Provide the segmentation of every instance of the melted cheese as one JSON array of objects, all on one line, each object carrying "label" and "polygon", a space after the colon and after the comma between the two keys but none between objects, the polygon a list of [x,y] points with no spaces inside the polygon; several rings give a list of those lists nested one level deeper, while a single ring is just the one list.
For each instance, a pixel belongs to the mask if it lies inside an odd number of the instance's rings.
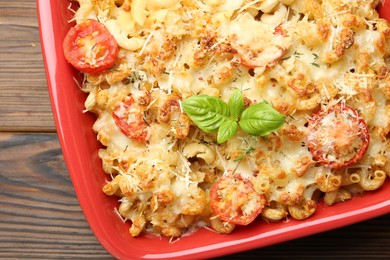
[{"label": "melted cheese", "polygon": [[[285,207],[301,207],[305,201],[313,199],[314,193],[325,185],[320,180],[339,173],[315,162],[306,144],[309,133],[307,122],[316,110],[344,102],[359,112],[370,128],[371,143],[366,154],[361,161],[344,170],[358,172],[362,167],[366,171],[386,164],[389,143],[387,138],[390,127],[390,110],[386,96],[389,73],[383,74],[383,66],[389,65],[387,42],[382,42],[388,24],[373,28],[378,21],[375,11],[368,3],[358,4],[351,1],[318,1],[318,10],[311,10],[301,1],[214,0],[198,1],[155,1],[104,1],[78,0],[80,7],[75,13],[75,21],[79,23],[86,19],[97,19],[104,23],[120,47],[120,54],[116,65],[97,80],[88,75],[82,89],[89,93],[85,108],[98,116],[93,128],[104,147],[99,152],[104,168],[114,178],[103,187],[107,194],[119,194],[121,206],[116,212],[125,220],[129,218],[134,224],[130,232],[135,237],[145,230],[177,238],[188,228],[209,225],[211,219],[216,218],[209,208],[210,200],[209,189],[222,176],[237,175],[252,182],[256,190],[265,195],[268,206],[278,203]],[[205,94],[218,97],[227,102],[234,88],[241,90],[249,105],[266,100],[286,116],[286,125],[295,126],[285,133],[283,128],[263,138],[249,136],[241,131],[224,144],[216,144],[216,133],[204,133],[184,114],[179,101],[198,94]],[[112,117],[114,110],[116,115],[148,132],[148,139],[144,142],[127,137]],[[337,138],[349,139],[342,134],[336,136],[329,132],[335,119],[332,113],[324,118],[323,124],[327,125],[319,135],[322,143],[331,153]],[[366,28],[357,25],[357,20],[366,22]],[[125,104],[130,97],[134,99],[133,105]],[[248,204],[248,211],[256,206],[252,202]],[[117,79],[119,72],[126,71]],[[350,22],[351,28],[344,26]]]}]

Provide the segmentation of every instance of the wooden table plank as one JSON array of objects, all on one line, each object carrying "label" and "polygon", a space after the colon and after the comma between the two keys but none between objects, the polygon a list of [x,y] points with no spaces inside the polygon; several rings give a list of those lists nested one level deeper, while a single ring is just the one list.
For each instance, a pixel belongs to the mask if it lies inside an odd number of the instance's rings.
[{"label": "wooden table plank", "polygon": [[52,133],[38,134],[28,134],[0,133],[0,249],[0,259],[35,257],[43,259],[66,257],[78,259],[83,257],[104,258],[110,258],[109,255],[96,239],[82,213],[66,168],[56,134]]},{"label": "wooden table plank", "polygon": [[0,99],[0,131],[12,131],[55,132],[55,128],[53,120],[43,64],[36,11],[35,1],[31,0],[19,1],[0,0]]}]

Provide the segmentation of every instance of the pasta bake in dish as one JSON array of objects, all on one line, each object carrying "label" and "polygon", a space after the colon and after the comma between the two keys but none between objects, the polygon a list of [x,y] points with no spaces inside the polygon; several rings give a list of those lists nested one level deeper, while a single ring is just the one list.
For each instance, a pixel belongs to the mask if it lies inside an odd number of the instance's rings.
[{"label": "pasta bake in dish", "polygon": [[390,77],[389,69],[390,29],[388,22],[380,18],[375,9],[380,0],[351,1],[343,0],[132,0],[77,0],[69,8],[74,11],[74,25],[68,33],[63,43],[65,57],[77,69],[85,74],[81,89],[88,94],[85,103],[86,110],[98,115],[93,128],[103,147],[98,153],[108,180],[101,190],[109,196],[118,196],[120,204],[115,210],[122,219],[132,223],[129,232],[135,237],[143,233],[173,237],[189,234],[200,228],[209,228],[219,233],[231,233],[237,225],[249,225],[254,221],[274,222],[291,218],[302,220],[314,215],[319,202],[332,205],[380,188],[390,174],[389,134],[390,128]]}]

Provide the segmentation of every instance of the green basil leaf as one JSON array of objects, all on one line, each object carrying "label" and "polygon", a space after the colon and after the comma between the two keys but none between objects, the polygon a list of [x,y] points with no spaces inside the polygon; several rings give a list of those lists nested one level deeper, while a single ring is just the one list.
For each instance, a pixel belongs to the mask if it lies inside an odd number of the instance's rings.
[{"label": "green basil leaf", "polygon": [[241,115],[244,110],[244,102],[242,94],[240,90],[236,89],[232,92],[232,93],[229,99],[228,105],[230,110],[231,115],[236,119],[239,119]]},{"label": "green basil leaf", "polygon": [[188,98],[182,102],[182,108],[184,111],[197,126],[202,130],[209,133],[212,132],[217,131],[220,125],[224,122],[229,119],[229,108],[227,104],[220,99],[215,97],[210,96],[201,94]]},{"label": "green basil leaf", "polygon": [[247,133],[251,135],[258,136],[263,136],[267,135],[276,130],[284,124],[285,117],[276,110],[267,102],[263,101],[263,102],[253,105],[249,107],[242,113],[241,118],[239,122],[240,127]]},{"label": "green basil leaf", "polygon": [[220,144],[228,140],[235,135],[236,135],[238,129],[238,125],[237,122],[231,119],[227,120],[221,124],[218,130],[217,138],[217,142]]}]

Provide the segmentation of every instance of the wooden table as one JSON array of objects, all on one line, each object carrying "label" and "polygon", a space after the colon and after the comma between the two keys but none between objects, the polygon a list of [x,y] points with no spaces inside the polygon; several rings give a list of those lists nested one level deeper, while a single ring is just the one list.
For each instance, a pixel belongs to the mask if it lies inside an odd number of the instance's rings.
[{"label": "wooden table", "polygon": [[[0,181],[0,259],[8,259],[37,258],[41,259],[56,258],[70,258],[75,259],[88,258],[111,259],[110,255],[99,243],[90,229],[79,206],[63,159],[52,116],[40,46],[35,4],[35,0],[0,0]],[[390,214],[361,223],[297,240],[230,256],[239,258],[254,257],[268,259],[390,259]]]}]

